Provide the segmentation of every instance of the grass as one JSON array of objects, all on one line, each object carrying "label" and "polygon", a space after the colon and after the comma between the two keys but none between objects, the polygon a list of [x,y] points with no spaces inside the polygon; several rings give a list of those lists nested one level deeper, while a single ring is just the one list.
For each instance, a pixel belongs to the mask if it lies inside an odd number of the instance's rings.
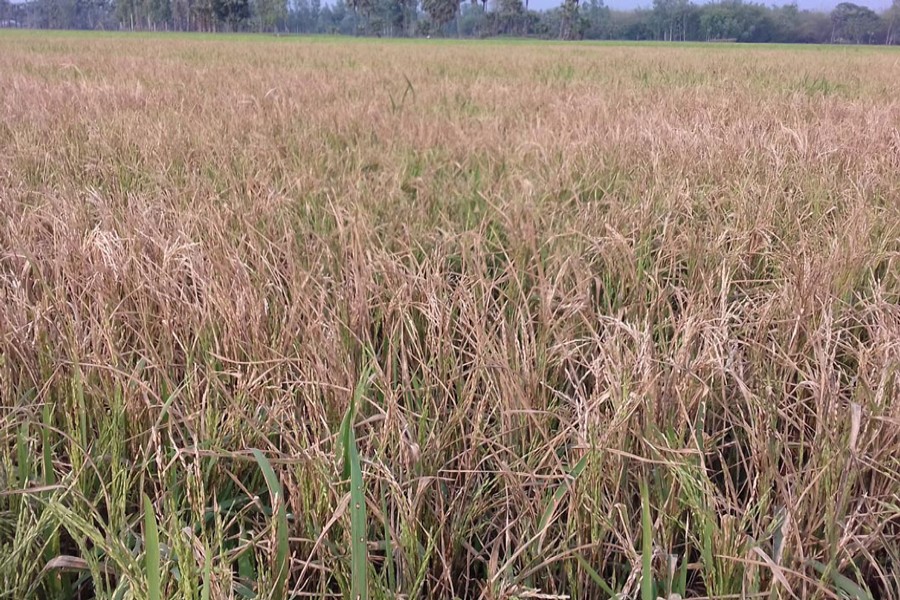
[{"label": "grass", "polygon": [[394,42],[2,32],[0,50],[0,597],[95,598],[474,598],[595,597],[900,598],[900,83],[895,50],[837,51],[772,47]]},{"label": "grass", "polygon": [[147,596],[150,600],[161,600],[161,576],[159,535],[156,521],[155,510],[153,503],[148,496],[144,495],[143,499],[145,518],[145,572],[147,576],[148,587]]}]

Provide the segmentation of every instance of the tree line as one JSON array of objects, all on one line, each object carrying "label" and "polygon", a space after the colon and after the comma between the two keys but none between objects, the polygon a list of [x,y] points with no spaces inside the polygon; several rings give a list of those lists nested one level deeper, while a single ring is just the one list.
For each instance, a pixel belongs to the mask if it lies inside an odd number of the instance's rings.
[{"label": "tree line", "polygon": [[547,10],[532,10],[527,0],[336,0],[327,3],[320,0],[28,0],[21,2],[0,0],[0,27],[75,29],[206,31],[249,31],[310,34],[338,34],[394,37],[435,36],[481,37],[516,36],[570,39],[874,44],[900,44],[900,0],[894,0],[891,7],[881,13],[850,2],[842,2],[829,13],[799,9],[796,5],[773,7],[741,0],[721,0],[699,5],[687,0],[653,0],[652,8],[625,11],[609,9],[602,0],[563,0],[560,6]]}]

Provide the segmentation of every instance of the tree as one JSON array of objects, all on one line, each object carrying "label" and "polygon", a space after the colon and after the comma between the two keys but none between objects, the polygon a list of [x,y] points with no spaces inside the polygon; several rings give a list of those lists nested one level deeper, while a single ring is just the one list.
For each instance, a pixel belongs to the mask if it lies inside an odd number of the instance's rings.
[{"label": "tree", "polygon": [[589,39],[604,39],[609,37],[610,15],[610,10],[606,6],[602,0],[589,0],[586,4],[582,5],[582,13],[586,26],[585,37]]},{"label": "tree", "polygon": [[374,17],[370,27],[377,35],[395,36],[412,34],[416,15],[417,0],[376,0],[374,11]]},{"label": "tree", "polygon": [[653,0],[653,11],[658,31],[657,38],[666,41],[673,41],[681,31],[682,14],[687,6],[687,0]]},{"label": "tree", "polygon": [[790,4],[781,7],[773,8],[771,14],[774,25],[773,41],[784,43],[827,43],[831,40],[832,26],[830,16],[824,13],[800,10],[796,4]]},{"label": "tree", "polygon": [[368,30],[372,10],[374,6],[374,0],[348,0],[347,3],[350,8],[358,15],[362,15],[365,23],[364,27]]},{"label": "tree", "polygon": [[118,0],[116,3],[116,11],[119,22],[124,26],[134,28],[136,19],[138,26],[140,26],[141,16],[138,12],[135,0]]},{"label": "tree", "polygon": [[653,29],[651,24],[652,18],[652,13],[645,9],[638,9],[631,11],[625,11],[611,10],[609,13],[609,39],[637,40],[648,40],[653,38]]},{"label": "tree", "polygon": [[796,37],[800,27],[800,12],[796,2],[779,7],[772,8],[776,23],[774,40],[779,42]]},{"label": "tree", "polygon": [[706,40],[721,39],[729,39],[741,42],[771,42],[777,33],[771,14],[771,10],[761,5],[744,3],[737,0],[728,0],[719,3],[706,5],[700,8],[699,27],[701,33]]},{"label": "tree", "polygon": [[900,40],[897,31],[900,26],[900,0],[893,0],[892,6],[885,14],[885,19],[888,24],[885,44],[891,45]]},{"label": "tree", "polygon": [[525,23],[525,12],[522,0],[499,0],[499,8],[497,18],[498,33],[509,34],[524,34],[523,27]]},{"label": "tree", "polygon": [[147,29],[155,29],[168,24],[171,18],[171,6],[169,0],[145,0],[142,9],[143,15],[146,21]]},{"label": "tree", "polygon": [[422,5],[424,9],[438,27],[442,27],[452,21],[457,14],[459,5],[457,0],[423,0]]},{"label": "tree", "polygon": [[195,11],[194,0],[171,0],[171,16],[173,28],[183,31],[189,31],[193,29],[194,23],[194,13]]},{"label": "tree", "polygon": [[688,40],[732,40],[742,42],[825,43],[830,42],[900,44],[900,0],[891,0],[891,7],[880,14],[850,2],[842,2],[830,13],[799,9],[796,4],[770,7],[743,0],[718,0],[695,4],[690,0],[653,0],[653,9],[610,10],[603,0],[559,0],[559,7],[541,11],[528,11],[529,0],[463,0],[423,0],[422,8],[431,18],[418,20],[418,0],[0,0],[0,26],[13,26],[93,29],[112,28],[199,30],[204,31],[245,30],[251,27],[269,31],[284,28],[300,33],[324,32],[346,34],[366,33],[385,36],[427,35],[448,31],[447,25],[456,19],[457,35],[478,36],[521,34],[567,39]]},{"label": "tree", "polygon": [[334,33],[349,34],[357,32],[357,21],[354,13],[348,9],[347,3],[343,0],[336,0],[333,5],[326,4],[320,9],[317,30],[317,31],[328,33]]},{"label": "tree", "polygon": [[250,17],[250,9],[249,0],[213,0],[213,11],[215,16],[218,21],[227,24],[231,31],[237,31]]},{"label": "tree", "polygon": [[318,6],[313,12],[313,4],[308,0],[293,0],[289,10],[290,16],[289,25],[291,30],[297,33],[311,33],[318,30]]},{"label": "tree", "polygon": [[848,2],[842,2],[835,7],[831,14],[833,26],[832,42],[871,43],[880,23],[878,15],[871,9]]},{"label": "tree", "polygon": [[579,11],[579,0],[564,0],[562,11],[562,15],[560,31],[560,39],[567,40],[571,40],[576,39],[577,30],[575,26]]},{"label": "tree", "polygon": [[260,30],[265,31],[274,31],[284,24],[287,16],[287,6],[285,0],[257,0],[256,6],[258,14]]}]

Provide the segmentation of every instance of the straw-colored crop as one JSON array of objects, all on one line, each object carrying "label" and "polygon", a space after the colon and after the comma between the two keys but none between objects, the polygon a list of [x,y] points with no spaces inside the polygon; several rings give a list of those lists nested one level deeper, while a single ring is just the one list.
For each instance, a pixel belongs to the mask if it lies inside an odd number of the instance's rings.
[{"label": "straw-colored crop", "polygon": [[288,39],[8,32],[0,41],[0,597],[141,598],[157,584],[162,598],[598,598],[603,597],[900,598],[900,53],[889,49]]}]

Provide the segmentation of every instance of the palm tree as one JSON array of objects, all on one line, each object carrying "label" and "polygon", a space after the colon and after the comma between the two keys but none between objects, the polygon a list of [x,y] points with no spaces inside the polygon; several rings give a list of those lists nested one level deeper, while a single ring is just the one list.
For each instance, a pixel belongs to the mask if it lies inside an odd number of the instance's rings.
[{"label": "palm tree", "polygon": [[893,0],[892,6],[885,15],[888,21],[888,29],[886,39],[886,44],[891,45],[895,43],[895,39],[897,27],[900,20],[900,0]]}]

